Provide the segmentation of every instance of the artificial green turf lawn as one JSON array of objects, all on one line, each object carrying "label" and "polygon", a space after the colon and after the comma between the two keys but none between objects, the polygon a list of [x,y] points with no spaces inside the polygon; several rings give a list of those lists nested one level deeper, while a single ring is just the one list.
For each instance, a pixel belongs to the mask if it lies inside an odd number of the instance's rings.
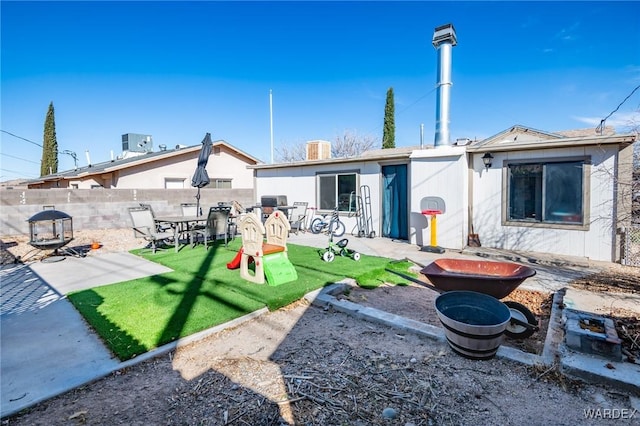
[{"label": "artificial green turf lawn", "polygon": [[[295,268],[298,276],[296,281],[275,286],[255,284],[241,279],[239,269],[229,270],[226,266],[235,256],[242,243],[237,238],[226,247],[220,242],[210,245],[207,251],[202,245],[194,248],[185,247],[176,254],[172,248],[158,253],[134,251],[144,257],[174,270],[168,273],[71,293],[68,298],[120,359],[125,360],[180,338],[229,321],[264,307],[274,310],[300,299],[307,293],[347,277],[353,278],[364,287],[374,287],[384,282],[407,283],[397,276],[385,271],[391,259],[362,255],[358,262],[348,257],[337,256],[331,264],[321,260],[322,249],[288,244],[288,256]],[[409,264],[393,262],[393,267],[406,271]]]}]

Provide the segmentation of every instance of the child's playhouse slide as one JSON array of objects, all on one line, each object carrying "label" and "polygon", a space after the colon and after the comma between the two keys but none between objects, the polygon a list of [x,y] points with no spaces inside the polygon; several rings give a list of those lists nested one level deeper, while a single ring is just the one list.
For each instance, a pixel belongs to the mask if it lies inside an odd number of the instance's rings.
[{"label": "child's playhouse slide", "polygon": [[[269,285],[274,286],[297,280],[297,272],[289,260],[284,252],[278,252],[263,256],[263,267],[265,277]],[[243,252],[243,248],[241,248],[231,262],[227,263],[227,269],[239,269]]]},{"label": "child's playhouse slide", "polygon": [[238,269],[240,266],[241,259],[243,252],[243,248],[240,248],[240,249],[237,254],[231,262],[227,263],[227,268],[232,270],[234,269]]}]

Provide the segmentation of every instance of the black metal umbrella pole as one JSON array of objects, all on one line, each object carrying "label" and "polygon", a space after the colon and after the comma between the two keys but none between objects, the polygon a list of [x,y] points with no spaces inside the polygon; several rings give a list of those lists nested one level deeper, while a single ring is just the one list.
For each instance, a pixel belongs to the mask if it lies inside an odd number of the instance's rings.
[{"label": "black metal umbrella pole", "polygon": [[206,133],[206,135],[202,142],[202,147],[198,157],[198,160],[196,169],[192,179],[191,186],[199,188],[196,196],[197,202],[197,214],[200,214],[200,189],[210,183],[210,180],[206,168],[212,147],[212,142],[210,133]]}]

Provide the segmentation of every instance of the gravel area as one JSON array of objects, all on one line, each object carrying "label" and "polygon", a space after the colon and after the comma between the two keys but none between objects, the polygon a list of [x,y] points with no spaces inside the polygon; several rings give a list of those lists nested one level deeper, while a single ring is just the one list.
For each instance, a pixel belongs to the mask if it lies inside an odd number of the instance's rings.
[{"label": "gravel area", "polygon": [[[119,229],[83,230],[74,231],[73,240],[65,247],[88,256],[98,255],[104,253],[128,251],[137,248],[146,247],[146,242],[142,239],[138,239],[134,237],[133,232],[131,228]],[[51,254],[52,250],[42,250],[36,249],[29,244],[29,235],[22,235],[18,236],[3,236],[0,241],[1,258],[2,264],[12,263],[17,259],[21,259],[27,262],[37,261]],[[94,242],[100,243],[100,249],[91,249]]]}]

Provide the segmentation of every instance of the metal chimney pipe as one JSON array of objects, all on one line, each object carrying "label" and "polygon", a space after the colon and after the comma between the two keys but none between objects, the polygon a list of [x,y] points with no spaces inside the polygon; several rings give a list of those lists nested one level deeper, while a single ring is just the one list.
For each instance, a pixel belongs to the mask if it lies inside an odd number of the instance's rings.
[{"label": "metal chimney pipe", "polygon": [[435,137],[434,146],[450,146],[449,121],[450,123],[450,89],[452,84],[451,79],[451,67],[452,47],[457,44],[455,29],[452,24],[446,24],[435,29],[432,41],[434,48],[438,51],[437,70],[436,122]]}]

